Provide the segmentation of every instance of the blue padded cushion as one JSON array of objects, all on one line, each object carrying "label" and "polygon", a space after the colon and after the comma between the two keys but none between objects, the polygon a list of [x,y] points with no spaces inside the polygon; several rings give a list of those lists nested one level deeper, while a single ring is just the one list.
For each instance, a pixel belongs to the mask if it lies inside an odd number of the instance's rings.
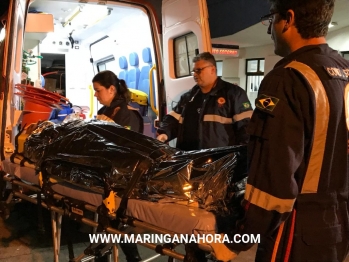
[{"label": "blue padded cushion", "polygon": [[142,58],[145,64],[146,63],[152,63],[151,51],[150,48],[147,47],[143,49],[142,52]]},{"label": "blue padded cushion", "polygon": [[125,56],[121,56],[119,59],[119,65],[121,69],[127,69],[128,67],[128,65],[127,60]]},{"label": "blue padded cushion", "polygon": [[120,72],[119,73],[118,78],[124,80],[127,84],[127,77],[128,79],[127,75],[127,71],[122,71]]},{"label": "blue padded cushion", "polygon": [[138,89],[139,79],[140,74],[140,70],[137,66],[137,68],[134,68],[129,71],[128,70],[127,77],[127,86],[130,88]]},{"label": "blue padded cushion", "polygon": [[135,52],[131,52],[133,53],[130,53],[129,57],[130,65],[133,66],[138,67],[139,63],[139,61],[138,54]]}]

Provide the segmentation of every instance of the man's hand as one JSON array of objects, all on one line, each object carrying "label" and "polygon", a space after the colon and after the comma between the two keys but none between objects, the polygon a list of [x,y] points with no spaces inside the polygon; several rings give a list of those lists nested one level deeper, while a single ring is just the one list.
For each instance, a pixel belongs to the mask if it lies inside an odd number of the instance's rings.
[{"label": "man's hand", "polygon": [[231,250],[223,243],[212,243],[214,242],[206,244],[210,245],[213,251],[211,252],[214,257],[218,260],[223,261],[230,261],[234,259],[238,256],[239,252],[236,252]]},{"label": "man's hand", "polygon": [[162,141],[160,142],[164,142],[168,140],[168,136],[165,134],[161,134],[157,136],[157,140]]},{"label": "man's hand", "polygon": [[[239,252],[237,251],[230,250],[224,243],[220,242],[214,243],[216,242],[208,242],[206,243],[204,239],[202,243],[200,240],[200,244],[205,244],[209,245],[212,249],[212,251],[211,253],[217,260],[222,261],[230,261],[234,259],[238,256]],[[221,235],[221,239],[224,239],[224,235],[222,233]]]}]

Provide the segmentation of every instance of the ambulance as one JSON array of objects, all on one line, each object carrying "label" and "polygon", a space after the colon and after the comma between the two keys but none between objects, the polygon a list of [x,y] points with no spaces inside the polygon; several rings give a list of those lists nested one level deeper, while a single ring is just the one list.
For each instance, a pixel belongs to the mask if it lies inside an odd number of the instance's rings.
[{"label": "ambulance", "polygon": [[[9,10],[0,14],[0,69],[1,73],[0,84],[1,152],[3,160],[5,150],[12,151],[20,120],[22,107],[22,101],[15,86],[22,83],[57,93],[67,98],[74,108],[87,108],[84,114],[87,119],[94,118],[101,106],[94,96],[91,80],[96,73],[103,70],[111,70],[120,78],[125,80],[132,92],[134,105],[143,111],[145,134],[155,138],[156,123],[175,106],[181,95],[195,85],[191,75],[192,59],[196,54],[206,51],[212,52],[216,56],[218,75],[227,81],[237,84],[245,89],[252,104],[257,95],[259,84],[280,58],[274,54],[273,42],[266,32],[267,28],[258,22],[258,17],[269,12],[269,2],[246,0],[233,1],[199,0],[69,0],[9,0],[1,2],[1,7]],[[337,0],[333,18],[327,39],[330,46],[342,53],[344,57],[349,57],[349,18],[347,14],[349,0]],[[217,31],[228,32],[230,28],[236,31],[225,36]],[[232,21],[241,21],[241,28]]]}]

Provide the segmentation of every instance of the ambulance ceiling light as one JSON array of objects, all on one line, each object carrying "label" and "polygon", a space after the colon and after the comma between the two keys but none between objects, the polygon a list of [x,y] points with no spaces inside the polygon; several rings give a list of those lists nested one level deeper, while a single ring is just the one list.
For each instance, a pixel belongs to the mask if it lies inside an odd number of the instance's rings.
[{"label": "ambulance ceiling light", "polygon": [[81,26],[84,28],[96,24],[111,14],[112,8],[109,8],[105,6],[97,5],[80,5],[77,7],[66,17],[65,22],[62,22],[62,26],[65,27],[68,25]]},{"label": "ambulance ceiling light", "polygon": [[71,23],[82,11],[82,6],[78,5],[80,6],[78,6],[65,18],[65,22],[62,22],[62,26],[64,27]]}]

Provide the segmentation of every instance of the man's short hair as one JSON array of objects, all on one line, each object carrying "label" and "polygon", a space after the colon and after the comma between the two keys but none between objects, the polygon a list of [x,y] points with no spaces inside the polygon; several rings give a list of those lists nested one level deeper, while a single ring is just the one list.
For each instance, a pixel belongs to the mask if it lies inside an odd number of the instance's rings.
[{"label": "man's short hair", "polygon": [[192,61],[193,61],[193,63],[197,62],[201,60],[203,60],[207,61],[216,67],[216,61],[213,55],[209,52],[205,52],[201,53],[195,56]]},{"label": "man's short hair", "polygon": [[327,35],[328,29],[328,25],[330,24],[334,9],[334,4],[335,0],[268,0],[273,5],[274,9],[273,12],[278,12],[282,18],[286,18],[286,14],[289,9],[293,10],[295,14],[295,25],[302,38],[307,39],[312,38],[323,37]]}]

